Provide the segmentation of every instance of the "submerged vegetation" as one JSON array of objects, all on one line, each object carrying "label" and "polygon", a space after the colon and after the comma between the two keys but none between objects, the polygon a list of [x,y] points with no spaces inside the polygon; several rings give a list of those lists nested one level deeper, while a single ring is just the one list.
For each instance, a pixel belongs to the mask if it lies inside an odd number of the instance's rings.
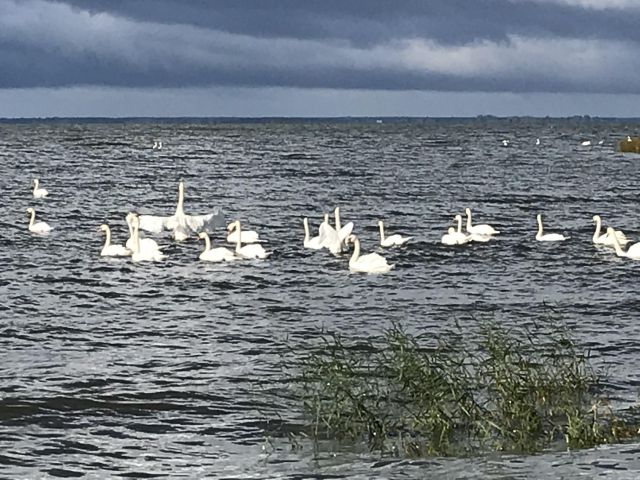
[{"label": "submerged vegetation", "polygon": [[620,152],[633,153],[640,153],[640,137],[628,137],[625,139],[620,140],[618,145]]},{"label": "submerged vegetation", "polygon": [[619,441],[636,434],[637,427],[617,416],[598,392],[601,379],[589,362],[589,353],[576,345],[566,328],[546,324],[528,328],[508,329],[494,323],[485,323],[473,341],[458,332],[440,338],[432,345],[425,347],[399,325],[394,324],[380,337],[349,344],[339,335],[323,335],[322,345],[305,346],[296,387],[308,415],[313,438],[317,442],[325,439],[343,442],[366,442],[371,450],[410,456],[445,455],[471,455],[492,450],[517,453],[533,453],[549,448],[582,448]]}]

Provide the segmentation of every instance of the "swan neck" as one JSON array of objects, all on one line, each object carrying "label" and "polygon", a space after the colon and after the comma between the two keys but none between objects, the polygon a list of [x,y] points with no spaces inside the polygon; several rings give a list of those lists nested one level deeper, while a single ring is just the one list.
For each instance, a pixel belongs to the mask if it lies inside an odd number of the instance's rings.
[{"label": "swan neck", "polygon": [[183,213],[184,195],[184,184],[182,181],[179,183],[178,196],[178,202],[176,208],[176,214]]},{"label": "swan neck", "polygon": [[241,225],[239,220],[235,222],[235,230],[237,234],[237,236],[236,251],[239,252],[242,246],[241,243]]},{"label": "swan neck", "polygon": [[111,240],[111,233],[109,228],[107,226],[107,228],[105,231],[105,239],[104,248],[106,248],[110,246]]},{"label": "swan neck", "polygon": [[309,241],[310,237],[308,222],[307,218],[306,217],[303,219],[304,233],[305,231],[304,241],[307,242]]},{"label": "swan neck", "polygon": [[360,255],[360,243],[358,238],[354,236],[354,248],[350,261],[355,263],[358,259]]},{"label": "swan neck", "polygon": [[385,238],[384,230],[384,226],[382,222],[380,222],[379,227],[380,232],[381,242],[384,242]]},{"label": "swan neck", "polygon": [[623,251],[621,246],[616,235],[615,236],[615,232],[613,232],[610,236],[612,237],[613,241],[614,248],[618,256],[626,256],[624,251]]},{"label": "swan neck", "polygon": [[140,248],[139,227],[139,222],[136,218],[133,222],[133,236],[132,234],[133,241],[134,253],[140,253]]},{"label": "swan neck", "polygon": [[39,181],[38,179],[34,179],[34,186],[33,191],[35,192],[39,187]]},{"label": "swan neck", "polygon": [[29,223],[29,227],[33,227],[35,220],[35,210],[32,210],[31,213],[30,221]]},{"label": "swan neck", "polygon": [[537,236],[542,236],[543,234],[543,226],[541,217],[538,216],[537,219],[538,227]]},{"label": "swan neck", "polygon": [[[467,231],[470,231],[472,228],[472,222],[470,209],[466,211],[467,221],[466,225]],[[461,227],[460,226],[459,231],[461,231]],[[460,221],[461,223],[461,219],[460,217]]]},{"label": "swan neck", "polygon": [[336,231],[339,231],[341,228],[341,221],[340,216],[339,207],[336,207],[334,214],[335,218],[335,222],[336,228],[335,226]]},{"label": "swan neck", "polygon": [[211,249],[211,244],[209,235],[205,232],[204,232],[205,234],[203,236],[205,243],[205,252]]},{"label": "swan neck", "polygon": [[598,216],[596,219],[596,228],[593,237],[593,241],[595,242],[598,238],[600,236],[601,228],[601,220]]},{"label": "swan neck", "polygon": [[[462,217],[460,216],[458,216],[457,220],[458,222],[457,233],[462,233]],[[467,224],[467,230],[469,230],[471,224],[470,219]]]}]

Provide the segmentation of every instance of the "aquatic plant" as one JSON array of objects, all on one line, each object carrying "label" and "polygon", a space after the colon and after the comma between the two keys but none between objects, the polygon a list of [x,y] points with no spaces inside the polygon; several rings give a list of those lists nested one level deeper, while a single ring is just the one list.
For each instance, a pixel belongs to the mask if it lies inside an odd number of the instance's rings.
[{"label": "aquatic plant", "polygon": [[442,455],[469,455],[493,450],[517,453],[531,453],[550,448],[583,448],[605,443],[617,442],[636,434],[637,426],[617,415],[598,392],[601,379],[590,363],[589,353],[577,345],[566,328],[550,322],[526,328],[506,328],[494,322],[482,323],[478,335],[465,337],[460,330],[442,336],[429,346],[423,346],[399,324],[393,324],[380,335],[356,342],[346,342],[339,334],[322,332],[322,344],[295,346],[296,391],[307,412],[311,437],[317,442],[325,439],[351,443],[365,441],[371,450],[411,456]]},{"label": "aquatic plant", "polygon": [[620,152],[635,153],[640,153],[640,137],[627,137],[621,140],[620,140],[618,144],[618,148]]}]

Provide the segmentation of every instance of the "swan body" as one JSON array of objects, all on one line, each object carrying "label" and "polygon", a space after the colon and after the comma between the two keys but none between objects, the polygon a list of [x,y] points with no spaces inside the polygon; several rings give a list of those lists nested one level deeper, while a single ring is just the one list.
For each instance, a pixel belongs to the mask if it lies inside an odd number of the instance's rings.
[{"label": "swan body", "polygon": [[239,232],[236,242],[236,247],[235,251],[237,256],[247,259],[263,259],[268,257],[272,252],[266,252],[262,246],[258,243],[254,243],[243,246],[241,241],[242,235],[241,225],[239,219],[232,223],[232,224],[237,232]]},{"label": "swan body", "polygon": [[607,232],[609,236],[613,239],[614,248],[618,257],[625,257],[636,260],[640,260],[640,242],[635,243],[628,248],[625,252],[618,241],[613,228],[608,226]]},{"label": "swan body", "polygon": [[591,145],[591,141],[590,140],[586,140],[581,142],[581,146],[589,146]]},{"label": "swan body", "polygon": [[162,261],[165,257],[159,248],[151,249],[153,248],[141,249],[141,244],[139,236],[139,219],[137,215],[132,216],[133,237],[132,262],[149,261]]},{"label": "swan body", "polygon": [[237,243],[239,235],[241,243],[254,243],[259,242],[259,235],[256,231],[244,230],[239,233],[238,234],[239,230],[237,228],[237,222],[233,222],[227,225],[227,231],[228,233],[227,238],[227,242],[232,243]]},{"label": "swan body", "polygon": [[53,228],[45,222],[41,221],[35,223],[35,211],[32,207],[27,208],[27,212],[30,216],[30,222],[29,220],[28,230],[33,233],[42,234],[46,234],[50,232]]},{"label": "swan body", "polygon": [[537,217],[538,229],[535,239],[538,241],[563,241],[568,239],[569,237],[563,236],[565,235],[555,233],[545,234],[543,232],[542,215],[538,213]]},{"label": "swan body", "polygon": [[[134,250],[134,226],[133,228],[134,217],[138,219],[139,223],[141,218],[134,213],[130,213],[126,216],[126,220],[129,230],[130,238],[126,241],[125,246],[126,248],[132,251]],[[153,239],[147,238],[141,238],[138,230],[138,241],[140,250],[159,250],[160,248],[158,244]]]},{"label": "swan body", "polygon": [[39,179],[35,178],[32,183],[33,187],[33,197],[36,198],[43,198],[49,195],[47,190],[43,188],[39,188]]},{"label": "swan body", "polygon": [[412,237],[404,237],[398,234],[393,235],[385,237],[384,228],[384,224],[381,219],[378,223],[380,234],[380,242],[381,246],[385,247],[389,247],[393,246],[402,245],[408,242]]},{"label": "swan body", "polygon": [[467,208],[466,207],[465,211],[467,218],[466,229],[469,234],[473,234],[487,236],[495,235],[501,233],[494,229],[491,225],[485,224],[480,224],[473,226],[472,225],[471,209]]},{"label": "swan body", "polygon": [[[614,247],[614,238],[607,232],[601,235],[601,219],[599,215],[594,215],[593,220],[596,224],[596,228],[593,235],[592,240],[594,244],[599,244],[607,246]],[[630,241],[622,231],[618,230],[614,230],[614,235],[619,244],[623,246],[627,244]]]},{"label": "swan body", "polygon": [[471,236],[466,235],[462,233],[458,233],[454,227],[449,227],[447,232],[448,233],[442,236],[441,243],[448,245],[459,245],[469,243],[471,240]]},{"label": "swan body", "polygon": [[303,217],[303,223],[305,235],[304,237],[303,246],[306,248],[317,250],[323,248],[319,235],[315,237],[311,238],[310,237],[308,222],[308,217]]},{"label": "swan body", "polygon": [[186,228],[182,226],[178,226],[173,230],[171,235],[174,240],[178,242],[184,241],[188,239],[190,235],[190,231]]},{"label": "swan body", "polygon": [[172,216],[167,217],[151,215],[139,215],[140,229],[153,233],[159,233],[165,230],[169,230],[174,231],[178,228],[182,228],[191,233],[196,234],[202,231],[213,230],[224,225],[224,216],[222,212],[217,209],[212,213],[201,215],[189,215],[184,213],[184,181],[180,180],[178,188],[178,201],[175,212]]},{"label": "swan body", "polygon": [[215,262],[232,261],[236,260],[237,258],[232,251],[224,247],[211,248],[210,238],[207,232],[202,232],[198,235],[200,239],[204,239],[205,243],[205,248],[203,252],[199,255],[199,259],[205,261]]},{"label": "swan body", "polygon": [[105,233],[105,242],[101,251],[100,256],[128,256],[132,254],[131,250],[121,245],[111,244],[111,232],[109,226],[105,224],[100,225],[100,230]]},{"label": "swan body", "polygon": [[349,261],[349,268],[351,272],[370,273],[385,273],[391,270],[394,266],[387,263],[387,259],[376,253],[372,253],[364,255],[360,255],[360,242],[356,235],[350,235],[347,240],[347,242],[352,242],[354,245],[353,253]]}]

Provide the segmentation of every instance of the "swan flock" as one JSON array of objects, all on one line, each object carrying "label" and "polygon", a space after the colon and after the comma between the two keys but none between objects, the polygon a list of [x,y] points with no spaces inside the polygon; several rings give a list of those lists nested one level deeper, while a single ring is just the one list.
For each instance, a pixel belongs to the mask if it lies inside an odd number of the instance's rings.
[{"label": "swan flock", "polygon": [[[154,239],[144,237],[141,231],[156,234],[169,230],[173,239],[178,242],[194,237],[204,241],[204,249],[197,258],[207,262],[228,262],[245,259],[267,259],[273,252],[262,247],[260,235],[256,231],[243,229],[241,220],[237,219],[225,225],[224,216],[221,210],[216,208],[212,213],[197,215],[186,214],[184,208],[185,188],[182,178],[178,184],[178,196],[176,208],[173,214],[168,216],[146,215],[130,212],[124,217],[130,234],[124,245],[113,244],[111,228],[105,223],[98,228],[106,237],[99,255],[105,257],[131,257],[132,262],[161,261],[168,257]],[[302,245],[305,249],[316,250],[328,249],[333,255],[339,256],[351,250],[348,265],[350,272],[369,273],[386,273],[395,267],[385,257],[376,252],[362,254],[360,237],[353,233],[355,223],[349,222],[342,226],[340,207],[334,209],[334,226],[330,221],[329,214],[325,213],[316,236],[311,236],[308,216],[302,218],[303,235]],[[440,242],[447,246],[457,246],[490,241],[502,232],[488,224],[473,224],[471,208],[465,208],[466,221],[464,232],[462,214],[456,214],[453,218],[454,226],[448,227]],[[640,259],[640,243],[633,244],[627,250],[623,249],[630,241],[623,231],[608,226],[604,232],[600,215],[594,215],[595,230],[592,237],[593,244],[612,248],[618,256],[633,259]],[[405,247],[414,237],[395,234],[386,235],[384,220],[378,220],[377,224],[379,232],[378,248]],[[558,242],[571,239],[563,233],[545,233],[541,214],[536,214],[537,228],[534,239],[540,242]],[[29,217],[28,229],[32,234],[47,235],[54,229],[44,221],[36,221],[36,211],[32,206],[26,210]],[[225,241],[235,246],[232,250],[223,246],[212,247],[212,236],[216,230],[226,226]],[[33,198],[45,198],[49,192],[39,187],[39,179],[33,179]]]}]

